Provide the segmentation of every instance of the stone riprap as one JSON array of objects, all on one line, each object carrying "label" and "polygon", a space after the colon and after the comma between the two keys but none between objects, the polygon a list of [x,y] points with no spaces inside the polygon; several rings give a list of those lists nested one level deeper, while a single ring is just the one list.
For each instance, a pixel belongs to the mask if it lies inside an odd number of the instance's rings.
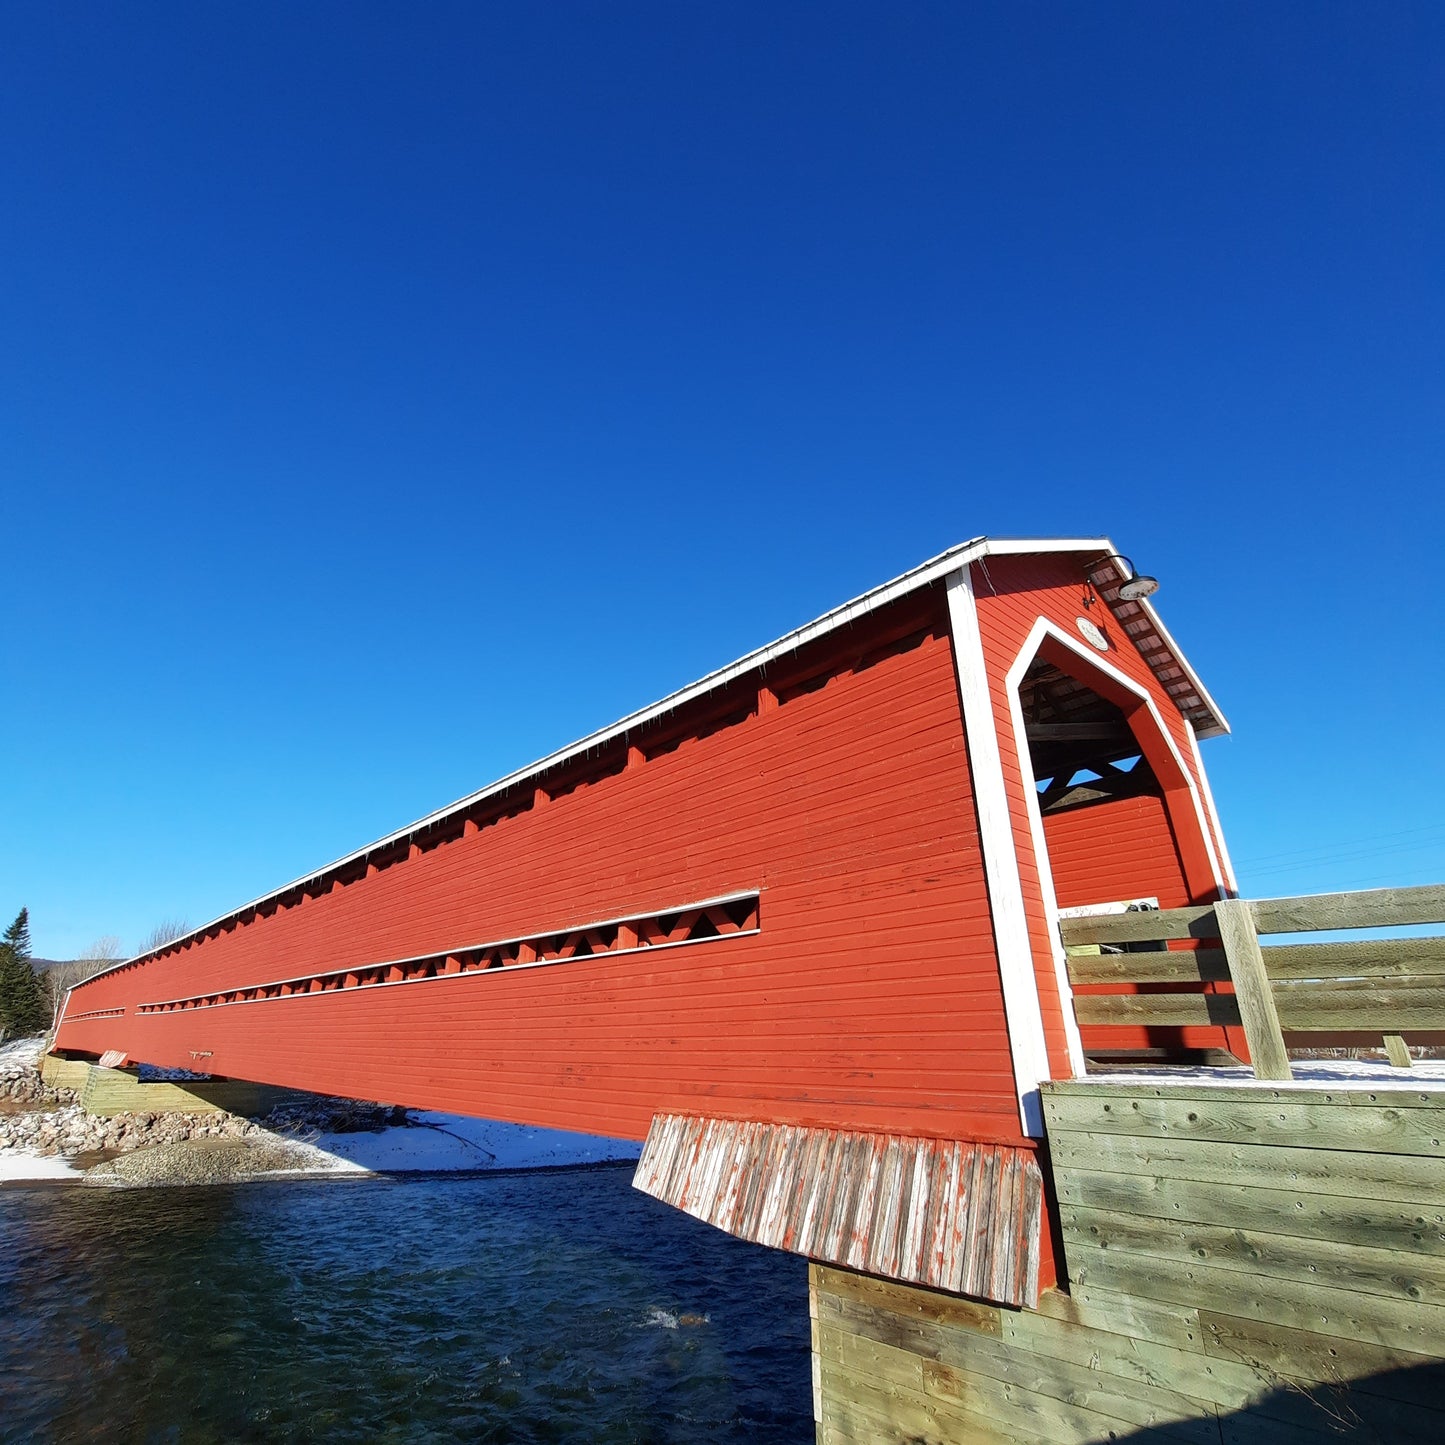
[{"label": "stone riprap", "polygon": [[0,1064],[0,1151],[86,1163],[89,1156],[107,1156],[84,1171],[87,1179],[114,1184],[205,1183],[269,1173],[344,1167],[309,1144],[320,1135],[376,1130],[408,1122],[405,1111],[390,1106],[316,1096],[295,1096],[260,1121],[227,1113],[132,1112],[103,1117],[85,1113],[75,1091],[53,1088],[42,1082],[36,1061],[11,1056]]},{"label": "stone riprap", "polygon": [[318,1167],[316,1151],[298,1142],[278,1139],[258,1129],[246,1138],[192,1137],[184,1141],[154,1145],[94,1166],[86,1175],[94,1182],[136,1186],[217,1184],[295,1171],[315,1171]]},{"label": "stone riprap", "polygon": [[43,1107],[12,1114],[0,1114],[0,1149],[20,1149],[42,1156],[74,1157],[102,1150],[130,1151],[158,1144],[169,1144],[195,1138],[239,1138],[266,1132],[259,1123],[232,1115],[125,1114],[103,1119],[85,1114],[77,1102],[54,1107]]}]

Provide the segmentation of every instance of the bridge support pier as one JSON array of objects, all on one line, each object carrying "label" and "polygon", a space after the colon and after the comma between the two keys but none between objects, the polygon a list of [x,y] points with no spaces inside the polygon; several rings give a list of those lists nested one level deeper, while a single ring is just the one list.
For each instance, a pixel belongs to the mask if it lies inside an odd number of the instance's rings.
[{"label": "bridge support pier", "polygon": [[41,1062],[41,1077],[46,1084],[79,1093],[81,1105],[88,1114],[106,1118],[123,1113],[232,1113],[246,1115],[263,1115],[285,1096],[286,1091],[269,1086],[235,1080],[188,1080],[184,1082],[142,1082],[134,1069],[110,1069],[82,1060],[66,1060],[48,1054]]},{"label": "bridge support pier", "polygon": [[1060,1204],[1068,1288],[1044,1290],[1036,1308],[1008,1308],[815,1262],[809,1271],[819,1445],[889,1442],[1192,1441],[1319,1445],[1344,1439],[1431,1443],[1445,1438],[1445,1096],[1439,1089],[1078,1081],[1045,1087],[1051,1158],[1045,1180]]}]

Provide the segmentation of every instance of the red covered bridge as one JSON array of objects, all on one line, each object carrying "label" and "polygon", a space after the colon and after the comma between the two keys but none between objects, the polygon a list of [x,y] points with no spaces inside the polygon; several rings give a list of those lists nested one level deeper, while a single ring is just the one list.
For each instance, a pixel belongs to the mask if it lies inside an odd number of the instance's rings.
[{"label": "red covered bridge", "polygon": [[[1033,1159],[1041,1081],[1081,1075],[1091,1047],[1179,1058],[1206,1047],[1244,1048],[1224,1026],[1108,1030],[1107,1038],[1077,1024],[1057,923],[1059,911],[1149,900],[1164,908],[1228,897],[1234,886],[1196,743],[1226,724],[1107,538],[969,541],[623,721],[72,991],[55,1047],[76,1057],[117,1051],[132,1061],[538,1125],[653,1140],[643,1164],[656,1192],[685,1203],[689,1175],[726,1150],[733,1197],[698,1210],[793,1247],[828,1212],[814,1185],[824,1178],[836,1199],[915,1169],[895,1207],[893,1273],[1000,1298],[1029,1298],[1049,1268]],[[938,1175],[949,1172],[996,1196],[981,1216],[940,1213]],[[750,1180],[787,1177],[796,1199],[746,1201]],[[990,1265],[962,1236],[971,1230],[1014,1240]],[[985,1278],[1005,1251],[1018,1278]]]}]

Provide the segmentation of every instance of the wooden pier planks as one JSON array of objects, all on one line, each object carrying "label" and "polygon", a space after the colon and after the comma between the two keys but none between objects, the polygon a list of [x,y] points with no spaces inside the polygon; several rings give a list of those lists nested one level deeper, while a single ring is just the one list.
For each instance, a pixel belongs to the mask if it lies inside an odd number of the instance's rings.
[{"label": "wooden pier planks", "polygon": [[[1056,1175],[1071,1280],[1133,1291],[1146,1277],[1151,1295],[1289,1328],[1329,1320],[1325,1334],[1445,1357],[1445,1093],[1421,1089],[1269,1089],[1209,1085],[1069,1083],[1050,1086],[1047,1105]],[[1202,1169],[1193,1161],[1211,1153],[1214,1166]],[[1281,1165],[1277,1150],[1296,1162]]]},{"label": "wooden pier planks", "polygon": [[810,1272],[819,1441],[834,1445],[874,1442],[1205,1441],[1226,1445],[1319,1445],[1343,1439],[1424,1445],[1445,1437],[1445,1095],[1430,1089],[1072,1082],[1044,1086],[1049,1153],[1063,1231],[1068,1291],[1045,1290],[1035,1311],[991,1307],[819,1265]]},{"label": "wooden pier planks", "polygon": [[182,1082],[141,1082],[134,1073],[81,1064],[86,1073],[81,1081],[59,1085],[78,1089],[85,1113],[104,1118],[126,1113],[230,1113],[248,1115],[262,1115],[282,1097],[283,1090],[244,1081],[220,1080],[197,1080]]}]

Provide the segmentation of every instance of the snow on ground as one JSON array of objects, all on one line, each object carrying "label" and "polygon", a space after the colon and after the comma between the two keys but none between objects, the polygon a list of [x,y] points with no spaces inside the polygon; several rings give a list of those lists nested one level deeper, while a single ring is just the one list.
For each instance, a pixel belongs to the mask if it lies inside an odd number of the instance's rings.
[{"label": "snow on ground", "polygon": [[[280,1136],[299,1157],[296,1174],[389,1174],[529,1169],[636,1160],[642,1147],[634,1142],[429,1112],[414,1112],[412,1125],[392,1127],[376,1132],[303,1134],[295,1139]],[[28,1151],[0,1150],[0,1182],[78,1181],[85,1177],[60,1156],[41,1156]]]},{"label": "snow on ground", "polygon": [[1255,1087],[1265,1089],[1300,1087],[1315,1089],[1421,1089],[1427,1091],[1445,1090],[1445,1060],[1417,1060],[1409,1069],[1397,1068],[1382,1060],[1291,1060],[1292,1081],[1258,1080],[1248,1066],[1191,1066],[1145,1067],[1087,1075],[1090,1083],[1165,1085],[1204,1084]]},{"label": "snow on ground", "polygon": [[8,1066],[23,1067],[37,1067],[45,1040],[42,1035],[29,1038],[14,1039],[0,1045],[0,1071]]},{"label": "snow on ground", "polygon": [[82,1177],[77,1171],[73,1170],[65,1159],[57,1156],[39,1156],[29,1152],[15,1151],[0,1151],[0,1183],[42,1180],[77,1180]]}]

